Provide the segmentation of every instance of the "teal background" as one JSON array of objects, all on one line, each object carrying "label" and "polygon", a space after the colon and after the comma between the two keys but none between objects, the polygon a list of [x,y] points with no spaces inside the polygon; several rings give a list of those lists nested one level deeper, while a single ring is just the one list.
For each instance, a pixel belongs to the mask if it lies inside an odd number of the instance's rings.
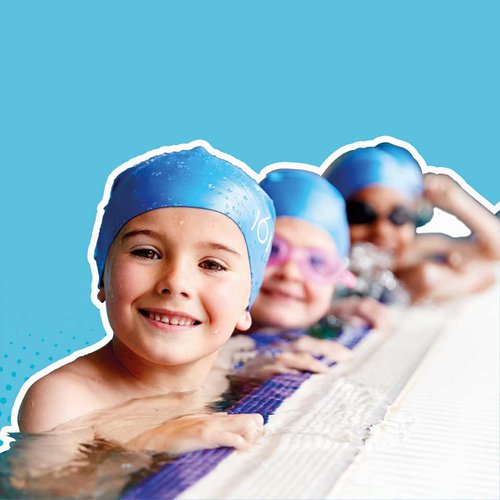
[{"label": "teal background", "polygon": [[108,174],[125,160],[155,148],[201,138],[251,165],[257,171],[269,163],[286,160],[319,164],[338,147],[351,142],[388,134],[412,143],[430,165],[453,167],[468,183],[494,204],[499,200],[500,171],[494,150],[498,135],[499,98],[498,93],[499,2],[365,1],[345,2],[237,1],[130,2],[0,1],[1,93],[0,127],[2,239],[0,265],[0,316],[1,338],[0,373],[0,426],[7,423],[15,396],[27,377],[67,354],[98,341],[104,334],[97,309],[90,303],[90,273],[86,254],[96,211]]}]

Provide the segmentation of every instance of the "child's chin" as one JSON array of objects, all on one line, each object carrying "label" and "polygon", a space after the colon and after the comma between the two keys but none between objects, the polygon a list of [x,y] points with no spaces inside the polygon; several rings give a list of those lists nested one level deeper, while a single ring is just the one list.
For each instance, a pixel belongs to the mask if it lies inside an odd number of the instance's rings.
[{"label": "child's chin", "polygon": [[158,365],[161,365],[167,367],[172,367],[186,365],[194,363],[207,356],[209,356],[209,353],[205,356],[201,355],[194,355],[185,351],[181,352],[176,352],[172,349],[170,352],[163,355],[158,355],[156,352],[156,355],[150,357],[150,361]]}]

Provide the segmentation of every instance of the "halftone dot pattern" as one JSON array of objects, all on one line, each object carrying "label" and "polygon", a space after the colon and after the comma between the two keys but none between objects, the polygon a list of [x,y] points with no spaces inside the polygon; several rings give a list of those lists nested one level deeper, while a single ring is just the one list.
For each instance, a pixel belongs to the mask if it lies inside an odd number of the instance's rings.
[{"label": "halftone dot pattern", "polygon": [[[50,365],[54,361],[59,360],[78,350],[86,347],[100,340],[104,335],[104,330],[99,325],[86,329],[83,322],[75,321],[67,317],[63,317],[58,328],[51,332],[51,325],[39,326],[39,331],[45,334],[36,335],[32,332],[25,333],[20,327],[15,330],[14,340],[8,341],[8,351],[0,359],[0,412],[0,427],[10,423],[10,412],[15,399],[23,384],[34,374]],[[95,310],[96,319],[100,325],[100,320],[97,310]]]}]

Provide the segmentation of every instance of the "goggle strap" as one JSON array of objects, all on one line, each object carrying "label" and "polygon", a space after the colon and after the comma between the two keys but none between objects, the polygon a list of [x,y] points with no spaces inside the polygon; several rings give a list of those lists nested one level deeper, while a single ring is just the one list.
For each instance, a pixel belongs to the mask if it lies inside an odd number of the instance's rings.
[{"label": "goggle strap", "polygon": [[335,282],[347,288],[353,288],[356,286],[357,280],[356,276],[350,271],[347,269],[343,269],[339,274],[335,280]]}]

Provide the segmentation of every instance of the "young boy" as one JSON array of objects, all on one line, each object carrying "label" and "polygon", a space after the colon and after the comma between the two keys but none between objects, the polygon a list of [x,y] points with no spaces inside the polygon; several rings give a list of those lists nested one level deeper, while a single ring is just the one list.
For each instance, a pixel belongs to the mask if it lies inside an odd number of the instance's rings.
[{"label": "young boy", "polygon": [[277,217],[273,242],[269,261],[264,274],[264,281],[252,310],[253,325],[254,329],[271,326],[283,328],[307,328],[323,317],[329,310],[336,284],[352,285],[354,279],[347,270],[347,260],[350,246],[349,233],[345,212],[345,204],[340,194],[319,175],[305,170],[281,169],[270,172],[260,185],[273,201]]},{"label": "young boy", "polygon": [[[384,142],[373,145],[371,140],[365,147],[359,146],[340,155],[327,168],[324,175],[341,193],[345,199],[352,243],[368,242],[391,254],[394,259],[393,269],[415,300],[423,299],[440,300],[480,290],[493,282],[492,264],[500,258],[500,224],[492,215],[447,175],[430,173],[422,175],[421,167],[414,154],[402,145]],[[451,238],[441,234],[426,234],[416,235],[415,228],[421,217],[420,206],[425,201],[454,215],[468,226],[472,233],[472,238]]]},{"label": "young boy", "polygon": [[[354,284],[354,278],[346,268],[350,245],[344,200],[337,190],[318,174],[306,170],[284,168],[271,171],[260,184],[273,201],[276,211],[275,234],[261,289],[251,310],[253,322],[252,331],[276,332],[291,329],[307,329],[329,313],[334,313],[346,318],[360,318],[379,327],[387,320],[386,308],[374,300],[353,298],[344,303],[341,299],[332,305],[332,298],[337,284],[348,286]],[[323,372],[328,368],[317,360],[312,355],[325,355],[335,361],[348,358],[351,352],[335,341],[316,339],[305,334],[289,345],[290,350],[272,358],[258,358],[246,364],[245,373],[263,378],[278,373],[303,371]]]},{"label": "young boy", "polygon": [[[37,381],[28,391],[22,404],[19,419],[20,431],[36,433],[57,429],[62,424],[92,413],[119,407],[131,400],[142,398],[162,400],[162,396],[184,394],[200,388],[219,350],[235,329],[247,330],[251,323],[249,311],[261,283],[273,233],[274,211],[271,201],[252,178],[233,164],[234,160],[205,145],[174,151],[158,150],[140,158],[116,176],[104,212],[95,248],[94,278],[98,276],[98,300],[105,305],[113,337],[106,345],[59,368]],[[262,431],[262,418],[258,415],[233,415],[215,414],[185,417],[162,423],[143,432],[136,430],[123,445],[135,449],[180,452],[219,446],[247,447]]]}]

